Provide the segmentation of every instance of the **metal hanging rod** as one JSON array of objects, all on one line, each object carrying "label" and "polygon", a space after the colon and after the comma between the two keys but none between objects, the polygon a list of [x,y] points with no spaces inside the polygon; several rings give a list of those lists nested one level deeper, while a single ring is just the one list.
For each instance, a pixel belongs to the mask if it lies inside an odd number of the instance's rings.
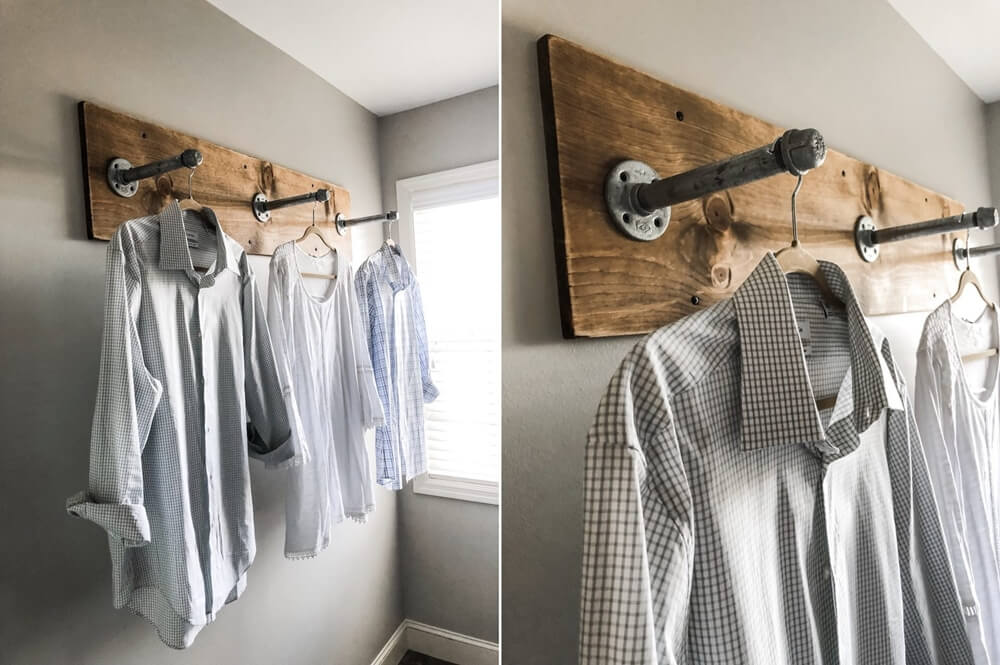
[{"label": "metal hanging rod", "polygon": [[982,207],[974,212],[969,212],[907,225],[877,229],[872,218],[866,215],[859,218],[855,225],[855,240],[857,251],[866,262],[874,262],[879,257],[879,246],[883,244],[902,241],[929,235],[939,235],[967,229],[986,229],[994,227],[1000,222],[1000,214],[995,207]]},{"label": "metal hanging rod", "polygon": [[263,222],[267,222],[270,218],[270,211],[291,206],[299,205],[307,203],[324,203],[330,200],[330,191],[326,189],[320,189],[313,192],[295,196],[269,201],[263,193],[257,193],[252,200],[252,206],[253,212],[258,221]]},{"label": "metal hanging rod", "polygon": [[176,156],[141,166],[135,167],[127,160],[123,158],[113,158],[109,164],[107,175],[109,186],[117,195],[128,198],[134,196],[138,189],[138,181],[181,168],[194,168],[202,164],[203,158],[201,152],[195,149],[188,149]]},{"label": "metal hanging rod", "polygon": [[337,231],[341,235],[345,235],[348,228],[349,227],[361,224],[378,222],[387,223],[397,222],[398,218],[398,211],[388,211],[379,214],[356,218],[349,219],[344,217],[342,213],[337,213],[335,219]]},{"label": "metal hanging rod", "polygon": [[1000,254],[1000,244],[993,244],[968,248],[964,247],[964,242],[960,239],[956,239],[953,243],[953,258],[957,267],[961,269],[965,266],[968,259],[996,254]]},{"label": "metal hanging rod", "polygon": [[652,167],[640,161],[626,160],[616,165],[609,173],[605,182],[605,198],[608,210],[618,227],[628,236],[638,240],[651,241],[662,235],[670,221],[670,206],[783,173],[801,175],[823,164],[826,153],[824,138],[816,129],[793,129],[787,131],[773,143],[721,161],[662,179]]}]

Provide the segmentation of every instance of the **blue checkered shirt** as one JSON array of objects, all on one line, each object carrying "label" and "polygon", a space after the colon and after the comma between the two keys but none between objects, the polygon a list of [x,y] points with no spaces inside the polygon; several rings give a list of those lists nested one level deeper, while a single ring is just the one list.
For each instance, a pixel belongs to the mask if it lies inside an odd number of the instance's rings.
[{"label": "blue checkered shirt", "polygon": [[355,284],[359,298],[363,327],[367,332],[370,353],[378,392],[386,417],[386,423],[376,428],[376,480],[380,485],[397,490],[414,477],[427,471],[427,460],[424,427],[423,404],[434,400],[439,394],[430,377],[428,346],[419,286],[405,258],[397,247],[384,244],[358,268]]}]

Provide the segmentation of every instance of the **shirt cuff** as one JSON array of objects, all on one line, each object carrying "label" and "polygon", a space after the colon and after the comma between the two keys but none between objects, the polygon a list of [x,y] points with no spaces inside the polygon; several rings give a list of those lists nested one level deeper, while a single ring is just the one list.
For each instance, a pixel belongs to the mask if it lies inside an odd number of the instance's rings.
[{"label": "shirt cuff", "polygon": [[251,445],[249,452],[250,456],[264,463],[266,470],[278,470],[302,465],[309,461],[309,455],[304,445],[296,441],[298,437],[290,435],[286,440],[273,449],[265,453],[259,451],[256,447]]},{"label": "shirt cuff", "polygon": [[428,381],[423,383],[423,398],[425,403],[433,402],[439,395],[439,391],[434,384]]},{"label": "shirt cuff", "polygon": [[66,502],[67,513],[90,521],[101,527],[110,535],[121,540],[126,547],[140,547],[150,542],[150,528],[146,511],[143,505],[131,504],[103,503],[88,500],[88,493],[84,491],[68,498]]}]

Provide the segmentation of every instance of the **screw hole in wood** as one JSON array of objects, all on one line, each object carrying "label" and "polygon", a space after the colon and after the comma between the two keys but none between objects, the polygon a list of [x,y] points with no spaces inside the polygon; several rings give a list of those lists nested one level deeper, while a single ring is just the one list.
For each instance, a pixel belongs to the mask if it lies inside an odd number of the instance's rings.
[{"label": "screw hole in wood", "polygon": [[700,304],[700,298],[696,295],[695,295],[691,297],[691,304],[696,305]]},{"label": "screw hole in wood", "polygon": [[682,111],[678,110],[677,112],[676,110],[675,116],[678,121],[683,121],[684,119],[684,114]]}]

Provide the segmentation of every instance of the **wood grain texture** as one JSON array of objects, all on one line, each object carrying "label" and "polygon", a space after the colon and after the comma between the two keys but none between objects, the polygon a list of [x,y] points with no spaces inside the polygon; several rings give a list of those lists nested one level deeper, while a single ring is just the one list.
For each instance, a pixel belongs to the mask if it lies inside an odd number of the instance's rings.
[{"label": "wood grain texture", "polygon": [[80,102],[79,110],[89,237],[108,241],[119,224],[130,219],[158,213],[172,198],[184,199],[188,192],[188,170],[184,168],[141,181],[136,196],[126,198],[116,195],[107,184],[107,167],[112,158],[123,157],[136,166],[173,156],[190,147],[202,151],[204,161],[195,171],[193,182],[194,198],[200,203],[212,208],[225,232],[240,243],[249,254],[270,255],[279,244],[298,238],[312,221],[313,206],[309,204],[274,210],[268,223],[257,222],[249,203],[257,192],[262,192],[271,200],[325,188],[331,191],[331,200],[316,207],[316,221],[327,241],[347,257],[351,255],[350,234],[338,236],[333,222],[336,212],[350,215],[350,196],[346,189],[273,163],[226,148],[207,141],[86,102]]},{"label": "wood grain texture", "polygon": [[[606,173],[623,158],[648,162],[664,177],[774,142],[784,129],[696,95],[600,56],[551,34],[538,41],[541,92],[547,149],[557,270],[564,337],[596,337],[647,333],[731,295],[767,251],[775,251],[791,243],[790,198],[796,178],[782,175],[674,206],[666,233],[654,242],[635,241],[619,232],[607,215],[603,194]],[[928,237],[881,246],[881,256],[875,264],[864,263],[854,247],[853,228],[858,217],[867,213],[881,229],[963,212],[959,202],[831,149],[823,166],[806,175],[797,204],[800,240],[815,257],[832,261],[843,267],[868,315],[929,310],[947,295],[959,277],[951,258],[952,235]]]}]

